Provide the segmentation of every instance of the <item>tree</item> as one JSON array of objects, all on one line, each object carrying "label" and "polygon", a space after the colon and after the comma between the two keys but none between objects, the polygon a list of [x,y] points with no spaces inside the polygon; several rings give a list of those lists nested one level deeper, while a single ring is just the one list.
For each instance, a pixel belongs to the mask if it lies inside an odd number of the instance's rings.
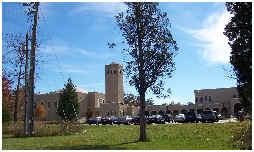
[{"label": "tree", "polygon": [[87,111],[87,119],[92,118],[90,117],[95,117],[96,116],[96,112],[94,108],[88,108]]},{"label": "tree", "polygon": [[128,94],[124,94],[124,104],[134,103],[137,102],[137,98],[134,94],[128,93],[130,94],[126,93]]},{"label": "tree", "polygon": [[4,39],[5,45],[4,54],[3,56],[4,60],[3,62],[4,68],[3,72],[11,78],[16,86],[15,93],[14,114],[13,112],[14,128],[15,126],[17,121],[18,115],[17,117],[18,113],[19,96],[21,83],[21,78],[22,80],[24,75],[24,71],[23,69],[25,61],[24,42],[24,37],[21,35],[23,34],[6,34]]},{"label": "tree", "polygon": [[66,122],[75,120],[78,116],[79,112],[79,108],[78,97],[76,90],[75,92],[75,87],[72,82],[70,78],[69,78],[66,84],[65,83],[65,87],[60,94],[60,97],[58,103],[57,114]]},{"label": "tree", "polygon": [[34,132],[34,85],[35,67],[35,63],[37,40],[37,32],[39,5],[41,3],[37,2],[31,2],[29,3],[22,3],[24,4],[22,5],[27,7],[27,15],[30,19],[31,17],[32,27],[31,45],[30,58],[29,74],[28,85],[28,93],[29,97],[28,98],[29,102],[27,104],[25,108],[26,109],[26,113],[25,122],[27,122],[24,127],[25,129],[25,133],[27,136],[31,136]]},{"label": "tree", "polygon": [[13,108],[13,104],[11,98],[10,99],[12,87],[13,81],[9,80],[4,74],[2,77],[2,106],[3,118],[3,122],[8,121],[10,118],[10,113],[11,113]]},{"label": "tree", "polygon": [[130,2],[132,3],[125,3],[128,7],[125,14],[122,12],[115,16],[116,21],[122,32],[122,35],[125,39],[128,46],[125,50],[129,56],[126,60],[126,66],[125,68],[126,74],[130,79],[129,84],[135,87],[139,94],[140,98],[140,117],[141,115],[140,124],[140,141],[147,141],[146,130],[145,117],[144,117],[146,102],[145,98],[146,92],[149,89],[155,94],[159,97],[165,97],[164,78],[166,76],[170,78],[172,74],[175,69],[175,64],[173,60],[175,56],[178,49],[176,42],[173,38],[169,29],[168,28],[169,24],[169,20],[166,13],[161,12],[158,8],[158,3],[148,3]]},{"label": "tree", "polygon": [[38,104],[35,110],[35,117],[38,121],[39,120],[43,119],[46,115],[46,110],[44,106],[40,104]]},{"label": "tree", "polygon": [[10,114],[6,108],[6,107],[3,106],[2,109],[2,121],[3,123],[8,122],[11,120]]},{"label": "tree", "polygon": [[154,105],[154,100],[151,98],[150,98],[146,100],[146,103],[149,105]]},{"label": "tree", "polygon": [[7,76],[3,75],[2,78],[2,100],[3,104],[9,101],[10,96],[11,94],[12,86],[11,86],[13,83],[13,81],[12,81],[5,77]]},{"label": "tree", "polygon": [[187,105],[193,105],[195,104],[191,102],[187,102]]},{"label": "tree", "polygon": [[227,9],[233,16],[230,22],[226,25],[224,34],[228,37],[230,46],[232,50],[230,58],[230,62],[233,66],[233,70],[237,80],[237,87],[242,104],[248,112],[251,112],[252,88],[252,2],[231,2],[226,4]]}]

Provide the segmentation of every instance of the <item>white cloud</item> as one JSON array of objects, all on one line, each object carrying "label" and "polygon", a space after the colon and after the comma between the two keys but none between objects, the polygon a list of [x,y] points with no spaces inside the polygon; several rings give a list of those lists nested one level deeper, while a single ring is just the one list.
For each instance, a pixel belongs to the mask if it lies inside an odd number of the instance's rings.
[{"label": "white cloud", "polygon": [[59,54],[59,53],[63,54],[67,54],[68,52],[69,50],[70,52],[70,48],[66,46],[54,45],[43,45],[45,46],[40,46],[40,48],[38,48],[40,52],[41,51],[42,53],[51,54]]},{"label": "white cloud", "polygon": [[112,17],[112,15],[117,15],[117,13],[118,13],[125,10],[128,7],[123,3],[92,3],[88,4],[77,7],[70,12],[75,14],[78,13],[88,12],[90,11],[98,13],[98,12],[102,14],[103,15],[107,16]]},{"label": "white cloud", "polygon": [[227,37],[223,34],[225,26],[230,20],[230,14],[225,10],[221,13],[215,13],[209,16],[203,23],[203,27],[200,29],[182,29],[186,32],[190,34],[197,40],[201,43],[196,44],[200,49],[201,56],[211,64],[220,63],[224,64],[229,63],[230,51],[231,50],[229,44],[228,46],[228,41]]}]

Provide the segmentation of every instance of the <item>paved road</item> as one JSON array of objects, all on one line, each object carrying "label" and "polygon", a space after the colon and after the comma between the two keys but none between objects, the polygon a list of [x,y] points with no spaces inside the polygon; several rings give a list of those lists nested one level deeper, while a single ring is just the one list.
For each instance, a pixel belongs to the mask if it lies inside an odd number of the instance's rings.
[{"label": "paved road", "polygon": [[239,121],[235,118],[229,118],[231,119],[223,120],[218,120],[220,121],[216,123],[222,123],[233,122],[237,122]]}]

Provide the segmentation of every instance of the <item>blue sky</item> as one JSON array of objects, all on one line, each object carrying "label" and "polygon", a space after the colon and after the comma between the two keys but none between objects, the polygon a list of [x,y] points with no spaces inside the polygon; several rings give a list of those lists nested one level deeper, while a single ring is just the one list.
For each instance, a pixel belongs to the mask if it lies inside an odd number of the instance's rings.
[{"label": "blue sky", "polygon": [[[122,50],[123,46],[118,46],[112,49],[108,48],[107,42],[121,42],[123,39],[121,32],[115,22],[114,17],[118,12],[125,11],[126,7],[123,3],[41,3],[40,8],[39,33],[40,47],[37,52],[40,57],[41,63],[36,71],[40,73],[36,83],[36,92],[44,93],[61,89],[68,78],[71,77],[76,86],[90,92],[95,91],[105,93],[105,64],[109,64],[115,61],[123,65]],[[175,59],[176,65],[176,70],[172,78],[166,80],[166,86],[171,88],[172,94],[170,98],[164,99],[158,99],[149,92],[146,97],[152,97],[156,104],[167,103],[172,101],[181,103],[194,102],[194,89],[201,89],[232,87],[236,86],[236,81],[227,77],[229,73],[224,70],[229,68],[229,62],[230,48],[227,43],[227,39],[223,34],[223,29],[229,18],[229,14],[226,10],[224,3],[168,3],[162,2],[159,6],[160,9],[167,13],[171,23],[171,30],[180,50]],[[2,27],[3,33],[22,33],[26,27],[23,8],[20,3],[2,3]],[[126,76],[124,82],[124,89],[126,93],[136,93],[135,89],[129,86]]]}]

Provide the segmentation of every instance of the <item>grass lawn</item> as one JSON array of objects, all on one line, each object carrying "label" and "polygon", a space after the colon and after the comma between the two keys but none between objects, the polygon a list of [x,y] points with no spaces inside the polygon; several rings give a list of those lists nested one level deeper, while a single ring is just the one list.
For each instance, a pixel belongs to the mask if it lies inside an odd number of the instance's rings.
[{"label": "grass lawn", "polygon": [[32,149],[36,150],[43,149],[47,149],[51,150],[56,149],[99,149],[106,150],[113,149],[120,150],[118,149],[129,150],[193,150],[197,149],[208,150],[229,150],[238,149],[234,147],[233,136],[240,128],[248,123],[232,123],[214,124],[210,123],[204,124],[200,123],[198,124],[174,124],[152,125],[147,125],[147,135],[151,141],[147,142],[138,142],[139,134],[139,126],[126,125],[114,126],[86,126],[82,133],[78,133],[66,136],[31,137],[21,137],[17,138],[9,135],[3,135],[2,144],[3,150]]}]

